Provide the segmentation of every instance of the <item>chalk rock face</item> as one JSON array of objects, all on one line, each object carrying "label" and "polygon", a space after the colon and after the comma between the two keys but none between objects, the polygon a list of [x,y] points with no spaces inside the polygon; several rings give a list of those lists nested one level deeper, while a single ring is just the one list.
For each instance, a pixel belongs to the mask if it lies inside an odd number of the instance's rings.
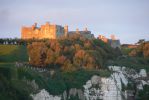
[{"label": "chalk rock face", "polygon": [[85,100],[85,97],[83,91],[80,89],[78,89],[78,96],[80,100]]},{"label": "chalk rock face", "polygon": [[44,89],[43,88],[40,92],[34,95],[31,95],[33,99],[34,100],[61,100],[61,97],[59,96],[55,96],[51,95]]},{"label": "chalk rock face", "polygon": [[147,74],[145,69],[141,69],[139,75],[142,77],[147,77]]},{"label": "chalk rock face", "polygon": [[96,85],[100,83],[101,81],[100,77],[96,75],[94,75],[91,79],[91,83],[94,85]]},{"label": "chalk rock face", "polygon": [[82,90],[81,89],[71,88],[69,91],[69,99],[71,95],[72,96],[78,96],[80,100],[85,100],[85,98]]},{"label": "chalk rock face", "polygon": [[67,100],[67,92],[65,90],[63,93],[63,99],[66,100]]},{"label": "chalk rock face", "polygon": [[69,96],[76,96],[77,92],[77,89],[75,88],[71,88],[69,91]]},{"label": "chalk rock face", "polygon": [[[62,100],[67,100],[71,98],[71,96],[78,96],[79,100],[100,100],[98,99],[107,100],[123,100],[123,98],[127,100],[128,98],[133,97],[134,97],[134,91],[132,90],[126,90],[122,91],[123,86],[128,86],[129,81],[129,77],[130,78],[138,83],[137,84],[136,86],[138,90],[143,90],[143,86],[145,85],[149,85],[149,80],[143,80],[144,78],[141,79],[141,77],[147,77],[147,73],[145,69],[141,69],[139,74],[138,72],[134,70],[129,68],[117,66],[109,66],[109,70],[113,71],[109,77],[102,77],[95,75],[90,78],[83,86],[83,91],[82,89],[72,88],[67,91],[66,90],[61,94],[57,96],[50,95],[45,89],[42,89],[39,93],[32,95],[33,99],[34,100],[59,100],[64,99]],[[36,82],[34,81],[31,83],[33,84]],[[136,79],[139,78],[138,80]]]},{"label": "chalk rock face", "polygon": [[[87,100],[96,100],[100,99],[105,100],[122,100],[121,95],[121,77],[119,77],[118,73],[115,73],[111,75],[112,76],[106,78],[102,77],[101,78],[97,76],[93,76],[91,79],[91,82],[89,81],[88,80],[84,86],[83,85],[84,89],[84,95],[86,99]],[[94,87],[95,83],[98,86],[100,87]]]}]

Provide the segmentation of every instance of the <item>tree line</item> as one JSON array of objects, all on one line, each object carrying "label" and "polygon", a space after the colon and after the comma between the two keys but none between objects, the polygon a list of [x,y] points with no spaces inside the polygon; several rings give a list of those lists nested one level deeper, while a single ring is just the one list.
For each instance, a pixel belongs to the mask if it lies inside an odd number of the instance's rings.
[{"label": "tree line", "polygon": [[133,49],[129,54],[131,56],[135,56],[147,58],[149,57],[149,41],[144,41],[140,43],[137,48]]},{"label": "tree line", "polygon": [[41,40],[37,39],[32,38],[34,39],[26,39],[12,38],[0,38],[0,44],[3,45],[26,45],[36,41],[36,42],[39,41],[37,42],[41,41],[45,41],[48,39],[39,39]]},{"label": "tree line", "polygon": [[62,37],[58,39],[54,40],[39,41],[30,43],[27,47],[28,49],[28,53],[30,61],[28,62],[32,65],[38,67],[56,68],[60,68],[61,70],[68,71],[73,71],[81,69],[99,69],[103,67],[106,63],[107,60],[116,58],[118,56],[122,54],[118,48],[114,49],[112,48],[107,44],[98,39],[89,39],[85,38],[78,34],[75,34],[67,37]]}]

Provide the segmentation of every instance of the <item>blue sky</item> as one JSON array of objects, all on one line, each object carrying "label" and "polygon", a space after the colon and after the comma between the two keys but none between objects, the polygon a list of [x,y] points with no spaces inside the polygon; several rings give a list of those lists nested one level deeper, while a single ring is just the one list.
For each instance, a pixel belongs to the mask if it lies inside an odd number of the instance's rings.
[{"label": "blue sky", "polygon": [[121,40],[121,43],[134,43],[138,41],[140,39],[144,39],[149,40],[149,0],[0,0],[0,38],[4,38],[9,37],[13,38],[16,37],[20,38],[21,36],[21,27],[24,26],[30,26],[35,22],[37,22],[39,26],[44,23],[48,21],[51,23],[62,25],[67,25],[69,26],[69,30],[76,30],[76,28],[79,28],[79,30],[83,30],[87,26],[89,31],[90,29],[96,37],[100,34],[104,35],[109,38],[111,34],[115,34],[117,38]]}]

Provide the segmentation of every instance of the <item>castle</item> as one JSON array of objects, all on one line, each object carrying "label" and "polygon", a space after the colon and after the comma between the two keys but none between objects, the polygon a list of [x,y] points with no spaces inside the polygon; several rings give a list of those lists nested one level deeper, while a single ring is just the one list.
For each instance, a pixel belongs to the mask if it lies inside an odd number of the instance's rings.
[{"label": "castle", "polygon": [[121,48],[121,45],[120,40],[116,39],[114,35],[111,35],[111,39],[109,39],[102,35],[99,35],[98,39],[102,40],[103,42],[108,43],[111,47],[116,48]]},{"label": "castle", "polygon": [[46,39],[44,38],[49,39],[56,39],[60,37],[61,36],[65,36],[75,34],[77,33],[80,34],[86,38],[94,38],[94,37],[93,33],[92,35],[90,30],[89,32],[86,27],[84,31],[79,31],[78,29],[75,31],[68,31],[68,27],[67,25],[63,27],[64,26],[52,24],[51,25],[48,21],[45,25],[41,25],[41,27],[37,27],[37,23],[36,23],[30,27],[22,27],[21,34],[21,38],[24,39],[33,39],[31,38],[40,39]]},{"label": "castle", "polygon": [[59,25],[51,24],[48,22],[44,25],[41,25],[41,27],[37,27],[37,23],[36,23],[30,27],[22,27],[21,34],[21,38],[24,39],[29,39],[33,38],[38,39],[45,39],[43,38],[51,39],[55,39],[60,36],[66,34],[67,34],[68,30],[68,26],[63,27]]},{"label": "castle", "polygon": [[69,30],[68,35],[79,34],[83,36],[85,38],[89,39],[93,39],[94,37],[93,33],[92,35],[90,30],[89,32],[87,28],[86,27],[83,31],[79,31],[79,29],[76,29],[76,31],[70,31]]}]

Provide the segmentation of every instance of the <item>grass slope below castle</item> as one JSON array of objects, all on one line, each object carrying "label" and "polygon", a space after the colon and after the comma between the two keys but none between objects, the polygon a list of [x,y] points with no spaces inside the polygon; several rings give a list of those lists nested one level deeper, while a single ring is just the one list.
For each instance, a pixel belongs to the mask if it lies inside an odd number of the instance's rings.
[{"label": "grass slope below castle", "polygon": [[41,73],[37,71],[33,70],[29,68],[21,67],[19,68],[15,67],[15,62],[18,61],[27,62],[28,60],[27,50],[26,46],[14,45],[0,45],[0,91],[0,100],[29,100],[31,99],[30,94],[34,92],[38,92],[29,84],[27,84],[27,81],[31,82],[33,79],[38,84],[39,88],[39,90],[44,88],[52,94],[59,95],[57,94],[62,94],[63,91],[72,88],[82,88],[82,86],[91,76],[96,74],[104,76],[109,76],[110,74],[110,72],[106,70],[94,71],[80,71],[72,72],[66,73],[68,72],[62,72],[56,71],[54,75],[52,77],[49,72]]},{"label": "grass slope below castle", "polygon": [[21,61],[25,62],[28,61],[27,49],[26,46],[18,45],[0,45],[0,63],[7,63],[5,62],[10,63],[12,63],[17,61]]}]

